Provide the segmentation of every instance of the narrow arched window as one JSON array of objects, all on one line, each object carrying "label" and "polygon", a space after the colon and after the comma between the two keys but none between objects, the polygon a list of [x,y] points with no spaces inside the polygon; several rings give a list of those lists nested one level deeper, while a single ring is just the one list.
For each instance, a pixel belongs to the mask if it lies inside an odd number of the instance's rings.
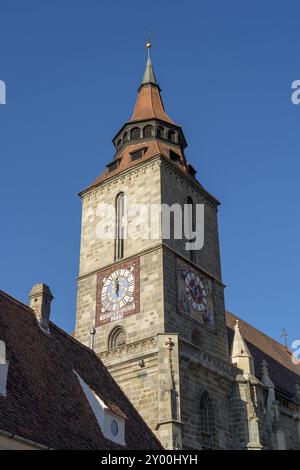
[{"label": "narrow arched window", "polygon": [[124,328],[118,326],[114,328],[110,334],[108,340],[108,349],[110,349],[118,347],[123,345],[126,344],[126,336]]},{"label": "narrow arched window", "polygon": [[175,131],[171,130],[168,133],[168,137],[169,141],[173,142],[171,143],[176,143],[176,135]]},{"label": "narrow arched window", "polygon": [[143,137],[147,138],[148,137],[152,137],[153,135],[153,126],[149,125],[147,126],[145,126],[143,130]]},{"label": "narrow arched window", "polygon": [[201,441],[202,447],[207,449],[213,447],[214,433],[215,429],[214,420],[214,416],[212,402],[206,390],[201,396],[200,405],[200,422],[199,420],[200,427],[200,431]]},{"label": "narrow arched window", "polygon": [[164,128],[162,126],[158,126],[157,129],[157,137],[160,138],[164,138]]},{"label": "narrow arched window", "polygon": [[202,345],[202,340],[201,331],[200,333],[199,329],[194,329],[191,334],[191,340],[193,344],[199,347]]},{"label": "narrow arched window", "polygon": [[123,145],[127,142],[127,138],[128,138],[126,131],[123,136],[122,142],[123,140]]},{"label": "narrow arched window", "polygon": [[120,259],[124,257],[124,234],[125,230],[124,228],[125,220],[124,222],[125,212],[125,198],[124,193],[119,193],[116,199],[116,240],[115,255],[115,259]]},{"label": "narrow arched window", "polygon": [[[189,241],[194,241],[195,239],[196,238],[192,239],[192,233],[194,233],[196,229],[196,208],[194,203],[190,195],[187,199],[188,213],[189,215],[188,220],[189,226],[188,230],[189,236]],[[192,262],[196,262],[196,251],[194,250],[189,250],[190,259]]]},{"label": "narrow arched window", "polygon": [[131,135],[130,133],[131,140],[141,139],[140,138],[140,128],[138,127],[136,127],[131,130]]}]

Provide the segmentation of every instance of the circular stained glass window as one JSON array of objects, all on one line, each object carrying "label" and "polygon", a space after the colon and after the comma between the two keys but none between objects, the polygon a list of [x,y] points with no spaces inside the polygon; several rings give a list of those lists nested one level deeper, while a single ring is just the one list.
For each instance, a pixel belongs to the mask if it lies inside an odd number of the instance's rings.
[{"label": "circular stained glass window", "polygon": [[117,436],[118,432],[118,425],[116,421],[117,420],[112,420],[111,423],[111,432],[113,436]]}]

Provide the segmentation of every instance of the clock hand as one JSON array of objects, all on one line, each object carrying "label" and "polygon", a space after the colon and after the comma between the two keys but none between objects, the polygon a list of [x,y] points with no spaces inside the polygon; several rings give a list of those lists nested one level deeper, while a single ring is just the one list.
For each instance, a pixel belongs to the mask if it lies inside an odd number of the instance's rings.
[{"label": "clock hand", "polygon": [[118,276],[115,282],[115,286],[116,292],[117,297],[119,297],[119,290],[120,286]]}]

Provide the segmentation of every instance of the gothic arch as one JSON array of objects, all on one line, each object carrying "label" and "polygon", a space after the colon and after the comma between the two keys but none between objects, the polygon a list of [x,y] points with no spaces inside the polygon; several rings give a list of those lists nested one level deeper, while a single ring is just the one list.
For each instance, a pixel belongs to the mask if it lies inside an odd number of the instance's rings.
[{"label": "gothic arch", "polygon": [[115,249],[115,260],[124,258],[124,224],[125,202],[125,196],[123,192],[120,192],[116,198],[116,226]]},{"label": "gothic arch", "polygon": [[199,418],[200,416],[199,424],[200,436],[202,448],[207,449],[214,447],[215,425],[215,419],[214,414],[213,403],[207,391],[204,391],[201,397],[200,402],[200,409]]},{"label": "gothic arch", "polygon": [[126,344],[126,335],[125,330],[124,328],[120,326],[116,326],[111,332],[109,335],[108,342],[108,349],[112,349],[123,345]]},{"label": "gothic arch", "polygon": [[[194,203],[192,198],[189,195],[187,198],[187,203],[189,214],[189,229],[190,233],[195,232],[196,228],[196,207]],[[196,261],[196,254],[195,250],[190,250],[189,252],[190,260],[195,263]]]},{"label": "gothic arch", "polygon": [[157,137],[160,138],[164,138],[164,134],[165,132],[163,127],[162,126],[158,126],[157,129]]},{"label": "gothic arch", "polygon": [[199,347],[202,346],[202,336],[200,330],[198,328],[194,328],[191,333],[191,340],[193,344]]},{"label": "gothic arch", "polygon": [[140,139],[140,128],[138,127],[133,127],[135,128],[131,129],[130,135],[130,139],[133,140]]},{"label": "gothic arch", "polygon": [[168,135],[169,142],[170,140],[172,143],[176,143],[176,132],[172,130],[169,130]]},{"label": "gothic arch", "polygon": [[152,125],[148,125],[143,128],[143,137],[145,138],[154,136],[153,135],[153,127]]}]

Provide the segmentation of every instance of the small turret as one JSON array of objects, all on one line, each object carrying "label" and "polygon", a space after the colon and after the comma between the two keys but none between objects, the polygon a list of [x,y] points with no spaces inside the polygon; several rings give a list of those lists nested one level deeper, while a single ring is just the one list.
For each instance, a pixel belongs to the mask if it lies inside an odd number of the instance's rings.
[{"label": "small turret", "polygon": [[236,365],[240,369],[242,369],[245,375],[250,375],[254,376],[255,375],[253,358],[250,352],[246,343],[241,334],[239,326],[239,322],[237,319],[234,329],[235,330],[231,353],[231,362]]}]

